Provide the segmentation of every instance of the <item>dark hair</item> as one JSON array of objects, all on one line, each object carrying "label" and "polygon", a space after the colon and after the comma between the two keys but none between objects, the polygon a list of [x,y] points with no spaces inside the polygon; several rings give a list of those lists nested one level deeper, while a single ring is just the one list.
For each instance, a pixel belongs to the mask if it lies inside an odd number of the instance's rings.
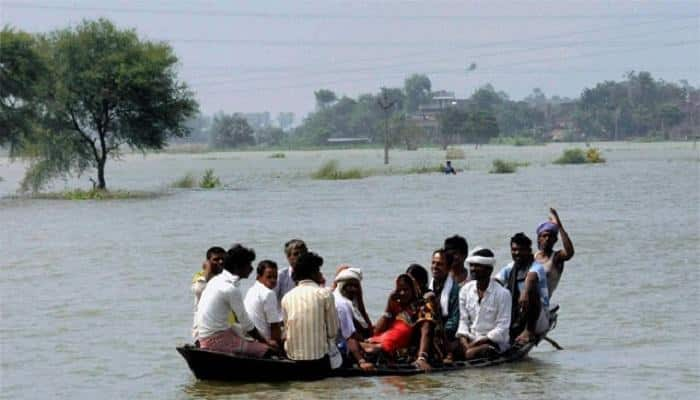
[{"label": "dark hair", "polygon": [[465,255],[469,253],[469,249],[468,244],[465,238],[458,235],[454,235],[445,239],[444,244],[444,249],[447,251],[457,251]]},{"label": "dark hair", "polygon": [[273,261],[269,260],[266,259],[259,262],[257,266],[256,272],[258,277],[262,276],[267,268],[275,269],[276,270],[278,269],[278,265]]},{"label": "dark hair", "polygon": [[428,283],[428,273],[426,269],[422,266],[414,263],[410,265],[406,271],[406,273],[415,279],[418,284],[423,288],[427,287]]},{"label": "dark hair", "polygon": [[512,238],[511,236],[510,243],[512,244],[514,243],[522,247],[524,247],[531,248],[532,244],[532,243],[531,239],[526,236],[523,232],[518,232],[520,233],[516,233]]},{"label": "dark hair", "polygon": [[254,250],[245,247],[240,244],[234,244],[226,253],[224,257],[224,269],[234,274],[239,271],[241,267],[245,266],[255,260],[256,255]]},{"label": "dark hair", "polygon": [[494,253],[489,249],[481,249],[473,253],[473,255],[478,256],[493,258],[494,257]]},{"label": "dark hair", "polygon": [[216,254],[225,254],[226,252],[226,250],[221,247],[215,246],[210,248],[209,248],[206,253],[206,258],[207,260]]},{"label": "dark hair", "polygon": [[284,250],[286,255],[289,255],[293,249],[298,248],[304,253],[308,252],[307,246],[306,245],[304,241],[300,239],[291,239],[284,244]]},{"label": "dark hair", "polygon": [[299,257],[292,273],[292,279],[296,282],[308,279],[312,279],[316,273],[320,272],[320,268],[323,264],[323,258],[312,252],[308,252],[303,254]]}]

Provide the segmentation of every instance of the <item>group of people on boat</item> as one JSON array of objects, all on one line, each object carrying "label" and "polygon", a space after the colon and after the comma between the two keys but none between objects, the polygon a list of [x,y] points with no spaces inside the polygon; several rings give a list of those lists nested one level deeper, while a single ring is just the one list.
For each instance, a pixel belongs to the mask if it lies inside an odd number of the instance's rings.
[{"label": "group of people on boat", "polygon": [[[409,361],[422,370],[430,370],[433,365],[493,356],[506,351],[514,344],[524,344],[535,341],[549,329],[550,300],[559,283],[565,263],[575,255],[573,245],[556,211],[550,208],[550,218],[536,228],[538,252],[533,253],[531,239],[521,231],[510,238],[511,261],[492,277],[496,263],[494,251],[479,246],[470,252],[466,239],[457,235],[445,239],[443,247],[432,252],[430,271],[418,264],[413,264],[395,278],[395,287],[388,297],[383,314],[373,323],[365,309],[362,285],[363,271],[346,263],[337,266],[333,282],[327,282],[321,270],[324,258],[309,250],[304,240],[294,239],[285,243],[284,250],[289,266],[280,270],[274,261],[262,260],[256,266],[256,281],[244,295],[239,283],[253,272],[254,250],[237,243],[227,250],[215,246],[208,250],[201,270],[194,276],[192,285],[195,301],[193,335],[196,345],[203,349],[249,357],[284,358],[296,361],[300,367],[322,374],[332,368],[355,366],[366,371],[374,370],[378,362]],[[554,246],[560,236],[564,247],[554,251]]]}]

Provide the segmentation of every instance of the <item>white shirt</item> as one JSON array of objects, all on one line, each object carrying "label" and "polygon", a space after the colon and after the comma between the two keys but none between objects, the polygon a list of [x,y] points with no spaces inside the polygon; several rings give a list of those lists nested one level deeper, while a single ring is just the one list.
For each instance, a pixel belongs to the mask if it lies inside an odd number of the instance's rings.
[{"label": "white shirt", "polygon": [[510,292],[491,279],[480,303],[477,286],[477,281],[469,281],[460,291],[459,296],[460,320],[456,336],[465,336],[472,340],[477,340],[486,337],[498,345],[501,352],[509,348],[509,331],[511,319],[511,310],[512,306]]},{"label": "white shirt", "polygon": [[337,290],[333,292],[335,300],[336,311],[338,315],[339,328],[339,332],[341,339],[346,340],[355,332],[352,304],[350,300],[346,298]]},{"label": "white shirt", "polygon": [[246,310],[260,334],[267,339],[270,339],[271,333],[270,324],[282,322],[282,316],[275,292],[256,280],[252,287],[248,291],[245,297],[244,304]]},{"label": "white shirt", "polygon": [[244,306],[242,294],[239,287],[240,277],[232,274],[225,269],[217,275],[208,282],[202,294],[197,308],[196,321],[199,337],[204,338],[211,336],[218,332],[223,331],[229,328],[228,317],[229,313],[233,311],[237,318],[238,323],[243,332],[248,332],[254,328],[254,324],[250,319]]}]

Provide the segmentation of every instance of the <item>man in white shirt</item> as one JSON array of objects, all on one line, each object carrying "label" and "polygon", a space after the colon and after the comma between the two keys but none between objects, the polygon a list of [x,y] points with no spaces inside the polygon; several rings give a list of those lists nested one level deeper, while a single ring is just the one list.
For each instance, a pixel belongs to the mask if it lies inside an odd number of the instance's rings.
[{"label": "man in white shirt", "polygon": [[277,264],[270,260],[262,260],[257,267],[257,277],[255,282],[245,295],[244,305],[256,328],[263,337],[276,343],[281,345],[281,333],[282,317],[280,307],[274,290],[277,282]]},{"label": "man in white shirt", "polygon": [[457,336],[460,341],[460,346],[466,359],[478,358],[505,351],[510,347],[509,331],[511,318],[511,297],[510,292],[495,281],[490,278],[495,264],[495,258],[493,252],[488,249],[476,248],[466,260],[470,268],[471,280],[460,291],[459,298],[460,318]]},{"label": "man in white shirt", "polygon": [[[255,258],[255,252],[238,244],[228,250],[224,258],[223,271],[209,281],[201,296],[196,315],[199,338],[201,348],[214,351],[238,354],[255,357],[263,357],[274,345],[261,336],[250,319],[244,307],[242,294],[239,286],[240,280],[248,277],[252,271],[252,262]],[[237,316],[239,330],[229,326],[228,316],[231,311]]]},{"label": "man in white shirt", "polygon": [[299,257],[308,252],[305,242],[300,239],[292,239],[285,243],[284,249],[289,265],[289,267],[279,271],[277,283],[275,290],[277,298],[280,303],[285,294],[292,290],[297,285],[292,276],[295,266]]}]

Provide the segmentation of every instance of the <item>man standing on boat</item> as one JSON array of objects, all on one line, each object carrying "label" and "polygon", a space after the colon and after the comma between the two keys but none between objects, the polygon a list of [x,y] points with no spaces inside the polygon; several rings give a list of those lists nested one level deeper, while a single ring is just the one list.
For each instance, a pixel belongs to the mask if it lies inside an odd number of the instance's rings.
[{"label": "man standing on boat", "polygon": [[278,276],[277,285],[275,291],[279,303],[281,301],[285,294],[292,290],[296,284],[292,277],[294,269],[298,259],[301,255],[306,254],[308,251],[307,247],[304,241],[300,239],[292,239],[285,243],[284,248],[285,254],[289,263],[289,267],[279,271]]},{"label": "man standing on boat", "polygon": [[454,341],[459,322],[459,293],[460,287],[454,281],[450,274],[450,269],[447,263],[444,249],[439,249],[433,252],[431,266],[432,279],[429,287],[435,294],[440,304],[440,313],[445,332],[446,339],[449,341]]},{"label": "man standing on boat", "polygon": [[469,280],[469,272],[465,267],[465,261],[469,253],[468,243],[467,243],[466,239],[458,235],[454,235],[454,236],[446,238],[444,242],[445,256],[454,282],[458,284],[461,289]]},{"label": "man standing on boat", "polygon": [[295,287],[284,296],[281,303],[286,331],[285,349],[289,358],[298,362],[300,367],[308,370],[311,375],[324,376],[331,368],[329,354],[332,345],[335,351],[335,341],[338,331],[338,318],[336,312],[334,297],[331,291],[320,286],[324,280],[320,270],[324,259],[311,251],[298,257],[294,266],[293,278],[296,283]]},{"label": "man standing on boat", "polygon": [[[564,263],[572,258],[574,254],[574,249],[573,244],[563,226],[557,212],[554,208],[550,208],[550,220],[539,225],[536,232],[539,251],[535,255],[535,260],[543,266],[547,276],[547,280],[550,299],[557,287],[564,268]],[[555,251],[553,247],[557,240],[558,233],[561,236],[563,248]]]},{"label": "man standing on boat", "polygon": [[490,278],[495,264],[495,258],[493,252],[488,249],[476,248],[466,260],[469,264],[472,278],[460,291],[459,297],[460,313],[460,321],[457,334],[462,352],[467,360],[505,351],[510,347],[509,334],[512,302],[510,292]]},{"label": "man standing on boat", "polygon": [[[275,345],[261,336],[246,312],[240,287],[240,280],[248,277],[253,269],[251,264],[255,257],[255,251],[237,244],[228,250],[224,258],[223,271],[211,279],[204,290],[199,302],[196,317],[200,346],[204,349],[253,357],[262,357]],[[238,324],[229,327],[228,316],[232,312],[237,316]]]},{"label": "man standing on boat", "polygon": [[512,299],[511,322],[510,337],[516,337],[515,341],[522,344],[535,340],[536,336],[546,332],[549,328],[549,293],[546,276],[543,266],[535,261],[532,251],[532,241],[522,232],[514,235],[511,239],[511,254],[513,261],[503,268],[497,275],[495,279],[510,291]]}]

